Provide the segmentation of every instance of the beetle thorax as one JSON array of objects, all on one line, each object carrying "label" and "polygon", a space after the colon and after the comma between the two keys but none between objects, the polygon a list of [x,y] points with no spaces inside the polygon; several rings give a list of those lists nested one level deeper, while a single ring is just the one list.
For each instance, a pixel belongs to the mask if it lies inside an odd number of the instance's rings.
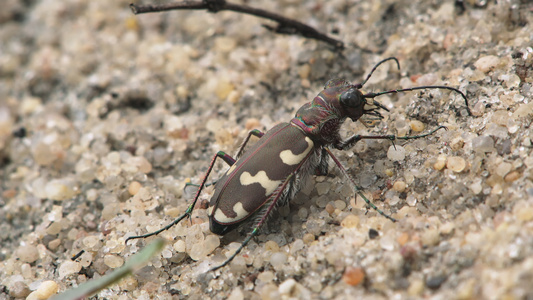
[{"label": "beetle thorax", "polygon": [[325,100],[322,93],[313,99],[313,101],[305,104],[298,110],[295,116],[290,122],[303,130],[314,142],[325,145],[337,140],[338,134],[340,127],[346,118],[340,115],[339,110],[333,102]]}]

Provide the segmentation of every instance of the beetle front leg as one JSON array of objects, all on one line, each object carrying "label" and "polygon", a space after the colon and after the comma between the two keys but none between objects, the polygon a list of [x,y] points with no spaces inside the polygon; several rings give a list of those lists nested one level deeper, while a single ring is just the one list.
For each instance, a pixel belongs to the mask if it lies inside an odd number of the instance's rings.
[{"label": "beetle front leg", "polygon": [[355,135],[351,137],[344,141],[339,140],[338,142],[334,144],[334,147],[339,150],[344,150],[348,149],[352,147],[359,141],[363,139],[386,139],[391,141],[398,140],[405,140],[416,139],[426,137],[433,134],[437,131],[441,129],[447,130],[447,128],[441,125],[435,129],[427,133],[419,135],[399,137],[394,135],[383,135],[369,136]]},{"label": "beetle front leg", "polygon": [[219,151],[213,158],[205,175],[201,183],[195,196],[194,201],[190,204],[185,213],[176,219],[166,226],[156,231],[147,234],[135,236],[128,237],[125,241],[126,244],[130,240],[134,239],[145,238],[158,234],[169,229],[180,222],[185,218],[190,218],[203,188],[206,184],[207,179],[213,168],[217,158],[220,158],[225,161],[228,165],[232,166],[236,160],[224,152]]}]

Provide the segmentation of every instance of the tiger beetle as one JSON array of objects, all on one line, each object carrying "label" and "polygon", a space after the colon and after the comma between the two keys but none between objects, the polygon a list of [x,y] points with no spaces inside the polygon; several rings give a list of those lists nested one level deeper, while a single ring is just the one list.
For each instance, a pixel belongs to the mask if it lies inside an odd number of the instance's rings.
[{"label": "tiger beetle", "polygon": [[[389,220],[396,222],[394,218],[384,213],[365,197],[356,183],[330,149],[346,150],[352,147],[359,141],[365,139],[408,140],[426,137],[445,127],[441,126],[427,133],[419,135],[399,137],[392,135],[380,135],[370,136],[354,135],[343,141],[339,133],[340,127],[348,117],[354,122],[364,115],[368,115],[383,119],[379,109],[390,111],[374,99],[378,96],[393,93],[426,89],[447,89],[460,94],[464,99],[468,113],[471,115],[466,96],[456,88],[445,86],[424,86],[363,94],[360,90],[369,79],[378,66],[387,61],[394,60],[399,68],[399,63],[396,58],[390,57],[377,63],[362,84],[352,84],[343,79],[333,79],[327,82],[323,90],[310,102],[303,105],[289,123],[280,123],[265,133],[255,130],[250,131],[239,150],[235,159],[221,150],[214,156],[193,200],[184,214],[163,228],[154,232],[142,235],[128,237],[126,241],[156,235],[170,228],[186,218],[190,218],[196,203],[217,159],[220,158],[230,166],[226,172],[216,183],[215,190],[208,207],[210,230],[215,234],[224,235],[237,227],[252,216],[258,216],[251,232],[234,253],[220,265],[213,267],[211,272],[227,265],[258,233],[270,214],[277,206],[286,204],[301,188],[302,184],[310,174],[327,175],[328,163],[330,157],[348,180],[356,193],[371,207]],[[252,135],[260,140],[244,152],[245,147]]]}]

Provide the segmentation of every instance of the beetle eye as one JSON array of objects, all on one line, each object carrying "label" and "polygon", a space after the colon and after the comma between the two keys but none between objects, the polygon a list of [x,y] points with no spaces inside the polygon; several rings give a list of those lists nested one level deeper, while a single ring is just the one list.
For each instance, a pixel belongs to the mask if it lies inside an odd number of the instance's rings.
[{"label": "beetle eye", "polygon": [[351,88],[341,94],[340,99],[341,104],[348,107],[358,107],[362,105],[363,101],[361,94],[358,90]]}]

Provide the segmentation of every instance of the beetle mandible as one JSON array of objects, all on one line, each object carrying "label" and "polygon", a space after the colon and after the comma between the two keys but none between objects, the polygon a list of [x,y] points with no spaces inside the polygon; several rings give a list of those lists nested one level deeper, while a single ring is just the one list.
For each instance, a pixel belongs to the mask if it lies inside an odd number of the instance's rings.
[{"label": "beetle mandible", "polygon": [[[361,196],[367,204],[385,217],[395,222],[396,220],[383,212],[367,199],[350,175],[331,151],[330,147],[340,150],[349,149],[362,139],[387,139],[393,141],[397,139],[407,140],[425,137],[445,127],[441,125],[428,133],[412,136],[397,137],[393,135],[382,135],[370,136],[354,135],[343,141],[339,133],[340,127],[347,118],[355,122],[365,115],[371,115],[378,118],[383,118],[378,109],[389,110],[373,98],[385,94],[426,89],[446,89],[456,92],[462,96],[465,102],[467,113],[471,115],[466,96],[458,89],[447,86],[425,86],[363,94],[360,90],[378,66],[387,61],[394,60],[399,68],[399,63],[396,58],[390,57],[377,63],[361,84],[352,84],[343,79],[333,79],[327,82],[324,88],[312,101],[305,104],[298,110],[294,118],[289,123],[280,123],[265,133],[255,130],[250,132],[240,148],[235,159],[221,150],[214,156],[193,200],[184,214],[163,228],[154,232],[142,235],[128,237],[126,241],[155,235],[172,227],[185,218],[190,218],[195,205],[217,159],[221,157],[230,167],[216,183],[215,191],[209,203],[208,212],[211,231],[216,234],[223,235],[236,228],[252,216],[258,216],[252,231],[237,250],[220,265],[213,267],[211,272],[227,265],[249,242],[258,233],[261,226],[276,207],[289,201],[300,189],[305,178],[314,172],[323,175],[327,174],[329,157],[347,178],[357,194]],[[244,149],[252,135],[261,138],[244,153]]]}]

